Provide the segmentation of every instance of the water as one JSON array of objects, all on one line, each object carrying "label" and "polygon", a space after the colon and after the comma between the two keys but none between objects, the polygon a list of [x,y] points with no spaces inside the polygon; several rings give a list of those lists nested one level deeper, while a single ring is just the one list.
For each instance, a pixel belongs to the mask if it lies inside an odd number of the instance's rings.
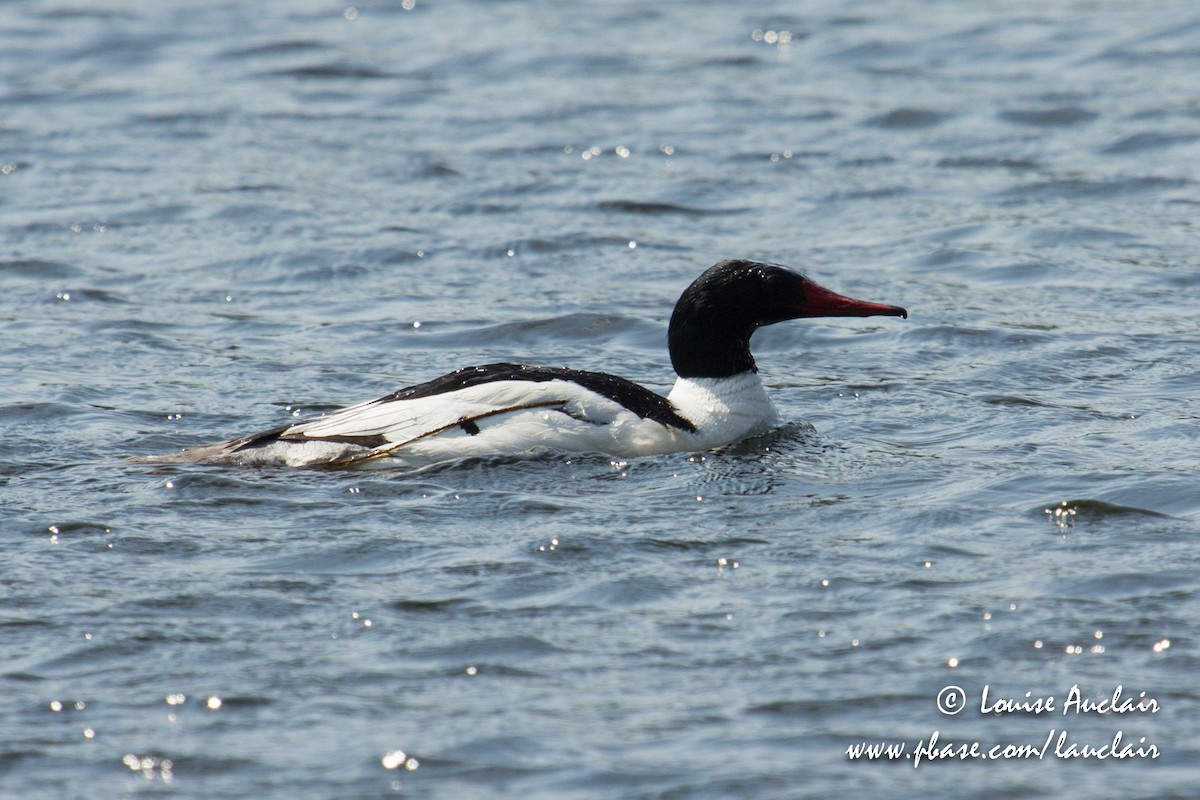
[{"label": "water", "polygon": [[[0,13],[0,324],[3,328],[0,625],[0,793],[9,798],[240,797],[798,798],[831,796],[1192,797],[1197,780],[1197,447],[1200,272],[1195,246],[1200,153],[1198,14],[1193,3],[763,3],[434,3],[169,3],[130,7],[84,2],[9,2]],[[838,292],[908,307],[911,319],[795,321],[758,333],[754,351],[787,427],[723,452],[620,461],[586,454],[478,461],[379,473],[145,467],[125,460],[279,424],[472,364],[506,359],[613,371],[667,390],[665,322],[678,292],[714,260],[735,255],[791,263]],[[1115,732],[1159,757],[869,763],[845,755],[861,742],[1040,744],[1062,729],[1078,744],[1110,744]],[[1159,712],[1059,714],[1076,684],[1084,698],[1153,697]],[[993,699],[1056,697],[1057,713],[981,714],[983,686]],[[965,712],[941,715],[934,701],[951,684],[967,692]]]}]

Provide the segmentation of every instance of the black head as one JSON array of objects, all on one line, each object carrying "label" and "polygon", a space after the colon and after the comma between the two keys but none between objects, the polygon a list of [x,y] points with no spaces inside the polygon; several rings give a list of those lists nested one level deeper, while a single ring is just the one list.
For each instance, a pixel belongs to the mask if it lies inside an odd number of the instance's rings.
[{"label": "black head", "polygon": [[901,307],[859,301],[833,293],[791,269],[782,266],[746,260],[726,260],[718,263],[706,271],[685,290],[676,305],[669,325],[668,340],[672,364],[679,375],[685,377],[725,377],[757,369],[749,348],[750,337],[757,328],[790,319],[825,316],[864,316],[887,315],[907,317],[907,312]]}]

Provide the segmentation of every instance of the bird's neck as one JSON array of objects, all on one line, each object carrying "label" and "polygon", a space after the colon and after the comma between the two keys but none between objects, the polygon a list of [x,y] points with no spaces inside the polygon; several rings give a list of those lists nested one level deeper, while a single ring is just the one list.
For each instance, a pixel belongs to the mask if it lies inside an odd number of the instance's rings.
[{"label": "bird's neck", "polygon": [[[707,377],[679,377],[667,398],[678,412],[696,425],[700,439],[699,448],[714,446],[768,430],[779,422],[779,417],[764,388],[758,374],[753,371],[745,371],[735,375],[717,378]],[[710,437],[714,444],[706,443]]]},{"label": "bird's neck", "polygon": [[724,320],[682,316],[678,314],[672,317],[668,333],[669,352],[673,368],[681,378],[725,378],[745,373],[756,373],[757,368],[749,347],[749,339],[754,329],[745,330]]}]

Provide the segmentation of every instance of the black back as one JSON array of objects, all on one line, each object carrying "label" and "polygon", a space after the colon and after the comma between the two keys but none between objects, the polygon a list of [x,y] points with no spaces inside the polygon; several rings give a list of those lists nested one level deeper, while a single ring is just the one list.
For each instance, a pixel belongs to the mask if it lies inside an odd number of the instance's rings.
[{"label": "black back", "polygon": [[507,363],[495,363],[456,370],[427,382],[403,388],[380,399],[378,403],[429,397],[483,384],[509,380],[539,382],[558,380],[570,381],[620,404],[638,416],[691,432],[697,430],[691,422],[678,414],[667,399],[634,382],[611,374],[565,368],[549,368]]}]

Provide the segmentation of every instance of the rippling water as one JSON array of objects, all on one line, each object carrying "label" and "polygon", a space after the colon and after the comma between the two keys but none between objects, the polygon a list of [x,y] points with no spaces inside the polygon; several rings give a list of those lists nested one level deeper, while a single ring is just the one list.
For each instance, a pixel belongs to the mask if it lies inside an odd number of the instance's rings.
[{"label": "rippling water", "polygon": [[[0,456],[0,787],[6,797],[824,798],[829,796],[1192,797],[1197,780],[1199,393],[1200,11],[1187,2],[989,3],[628,3],[167,3],[45,2],[7,2],[0,18],[0,321],[4,340]],[[754,341],[761,369],[788,426],[722,452],[616,462],[590,454],[476,461],[378,473],[149,467],[126,461],[322,412],[472,363],[509,360],[615,371],[663,391],[671,384],[664,325],[679,290],[724,256],[791,263],[837,291],[908,307],[910,320],[801,321],[763,330]],[[1039,743],[1059,730],[1096,747],[1121,735],[1158,758],[1042,758],[922,764],[854,761],[845,752],[861,742]],[[981,695],[1064,700],[1075,684],[1086,698],[1153,696],[1158,713],[981,714]],[[966,713],[942,715],[934,700],[950,684],[965,689]]]}]

